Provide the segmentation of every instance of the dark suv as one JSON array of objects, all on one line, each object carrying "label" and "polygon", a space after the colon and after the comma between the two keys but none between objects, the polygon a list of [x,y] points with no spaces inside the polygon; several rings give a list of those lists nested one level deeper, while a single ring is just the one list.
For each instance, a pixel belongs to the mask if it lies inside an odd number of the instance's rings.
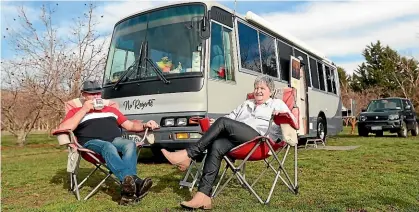
[{"label": "dark suv", "polygon": [[407,137],[409,130],[413,136],[417,136],[419,132],[419,128],[415,111],[412,104],[410,100],[403,98],[385,98],[383,99],[372,100],[368,105],[367,110],[363,109],[358,118],[358,134],[361,136],[368,136],[369,132],[374,133],[378,136],[382,136],[384,131],[390,131],[390,133],[397,133],[399,137]]}]

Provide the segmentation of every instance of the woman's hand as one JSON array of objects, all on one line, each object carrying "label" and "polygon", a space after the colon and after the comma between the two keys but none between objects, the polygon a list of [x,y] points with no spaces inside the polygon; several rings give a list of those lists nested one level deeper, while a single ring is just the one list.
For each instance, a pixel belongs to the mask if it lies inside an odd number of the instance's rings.
[{"label": "woman's hand", "polygon": [[209,122],[211,123],[209,124],[212,124],[216,121],[214,120],[216,119],[210,118]]},{"label": "woman's hand", "polygon": [[280,114],[281,112],[277,110],[274,110],[272,114],[273,115],[275,116]]}]

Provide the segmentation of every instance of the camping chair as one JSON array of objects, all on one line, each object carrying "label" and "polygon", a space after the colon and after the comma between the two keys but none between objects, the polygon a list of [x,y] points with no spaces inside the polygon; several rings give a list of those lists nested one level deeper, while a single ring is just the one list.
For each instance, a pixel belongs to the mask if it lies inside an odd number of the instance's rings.
[{"label": "camping chair", "polygon": [[[270,121],[269,128],[273,122],[281,127],[284,140],[277,142],[272,140],[265,135],[257,137],[232,149],[223,159],[226,163],[225,168],[212,194],[213,199],[224,189],[235,175],[240,183],[252,193],[255,195],[259,202],[267,204],[270,200],[277,182],[279,178],[293,193],[298,194],[297,165],[297,143],[298,145],[297,131],[299,127],[298,119],[299,115],[299,111],[296,105],[295,100],[296,92],[294,88],[286,88],[282,90],[279,89],[275,91],[274,98],[282,97],[283,101],[287,104],[293,115],[289,114],[280,114],[276,116],[272,116]],[[252,188],[269,169],[275,173],[275,178],[273,182],[268,196],[266,200],[262,200],[261,196]],[[248,161],[259,161],[264,160],[266,168],[256,179],[250,186],[244,175],[245,165]],[[284,164],[288,154],[292,147],[294,148],[294,181],[293,183],[285,168]],[[193,181],[190,186],[194,186],[196,181],[202,174],[202,164],[197,173],[192,176]],[[225,182],[220,188],[220,186],[228,170],[230,170],[234,173]],[[233,165],[235,160],[243,161],[237,166]],[[189,169],[184,179],[188,179],[191,174]],[[200,120],[200,124],[209,121],[208,118]],[[276,169],[273,164],[275,160],[280,166]],[[253,98],[253,94],[248,94],[247,97],[249,99]],[[197,163],[196,162],[192,160],[190,168]],[[281,159],[279,159],[283,152],[284,153]],[[187,183],[181,181],[183,185]],[[271,160],[267,159],[272,156]],[[190,191],[193,188],[189,187]],[[283,178],[281,174],[285,175]]]},{"label": "camping chair", "polygon": [[[60,146],[66,145],[68,149],[67,171],[69,175],[70,180],[69,191],[75,193],[77,200],[80,200],[80,195],[79,191],[90,176],[92,176],[98,169],[106,175],[100,183],[83,199],[85,200],[89,199],[105,181],[109,178],[113,179],[118,185],[121,185],[119,181],[113,174],[107,166],[105,161],[100,154],[94,152],[94,151],[84,148],[78,142],[76,137],[72,131],[68,129],[57,129],[51,133],[57,137]],[[77,181],[80,162],[81,158],[94,165],[96,167],[79,183]],[[82,106],[78,103],[79,99],[74,99],[70,101],[65,103],[65,107],[66,113],[73,108]],[[148,129],[146,129],[143,136],[141,140],[136,141],[136,146],[140,148],[138,151],[137,156],[138,157],[142,146],[147,138]],[[117,108],[118,105],[110,101],[105,101],[105,105]]]}]

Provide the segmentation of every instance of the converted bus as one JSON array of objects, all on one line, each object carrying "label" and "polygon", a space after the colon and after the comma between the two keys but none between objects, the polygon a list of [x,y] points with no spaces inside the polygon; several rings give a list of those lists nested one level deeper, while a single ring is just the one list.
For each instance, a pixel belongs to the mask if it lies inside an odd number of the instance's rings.
[{"label": "converted bus", "polygon": [[227,114],[244,101],[247,93],[252,92],[254,79],[259,75],[269,75],[274,79],[277,88],[291,86],[297,89],[297,104],[300,109],[300,128],[298,133],[300,138],[314,137],[325,139],[327,135],[334,135],[342,130],[341,102],[338,76],[336,66],[322,54],[311,48],[296,38],[280,29],[272,27],[268,22],[251,12],[247,12],[245,16],[237,15],[233,10],[214,2],[193,2],[181,3],[177,2],[139,12],[122,19],[115,25],[109,50],[103,84],[103,97],[118,102],[121,110],[129,119],[136,119],[145,121],[156,120],[162,128],[154,132],[155,142],[152,146],[153,152],[163,147],[174,150],[183,148],[201,138],[200,127],[190,118],[198,116],[215,119]]}]

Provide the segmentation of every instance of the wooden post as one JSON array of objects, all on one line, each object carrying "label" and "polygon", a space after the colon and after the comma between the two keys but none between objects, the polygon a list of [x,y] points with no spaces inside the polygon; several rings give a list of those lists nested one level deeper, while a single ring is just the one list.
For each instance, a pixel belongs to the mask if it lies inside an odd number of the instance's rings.
[{"label": "wooden post", "polygon": [[351,118],[350,116],[350,121],[352,129],[351,130],[351,135],[355,133],[355,127],[357,122],[356,117],[352,116]]}]

